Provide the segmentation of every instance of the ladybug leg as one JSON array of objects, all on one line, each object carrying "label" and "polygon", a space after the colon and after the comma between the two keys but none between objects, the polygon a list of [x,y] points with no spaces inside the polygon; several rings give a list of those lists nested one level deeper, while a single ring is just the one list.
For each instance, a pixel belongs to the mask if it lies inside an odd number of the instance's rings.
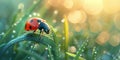
[{"label": "ladybug leg", "polygon": [[40,32],[40,34],[44,35],[43,34],[43,29],[41,29]]},{"label": "ladybug leg", "polygon": [[35,33],[37,31],[35,30],[32,32]]},{"label": "ladybug leg", "polygon": [[42,31],[40,29],[40,35]]}]

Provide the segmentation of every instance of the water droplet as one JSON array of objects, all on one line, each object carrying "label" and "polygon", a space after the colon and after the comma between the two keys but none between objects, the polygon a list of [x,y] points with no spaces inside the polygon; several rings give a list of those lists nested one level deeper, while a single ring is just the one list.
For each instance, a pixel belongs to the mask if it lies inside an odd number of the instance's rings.
[{"label": "water droplet", "polygon": [[33,46],[30,47],[33,48]]},{"label": "water droplet", "polygon": [[62,37],[63,40],[65,40],[65,37]]},{"label": "water droplet", "polygon": [[85,49],[85,47],[82,48]]},{"label": "water droplet", "polygon": [[48,48],[45,48],[45,50],[48,50]]},{"label": "water droplet", "polygon": [[36,4],[38,2],[35,0],[33,2],[33,4]]},{"label": "water droplet", "polygon": [[55,15],[58,14],[58,10],[54,10],[54,13]]},{"label": "water droplet", "polygon": [[29,60],[31,57],[28,57]]},{"label": "water droplet", "polygon": [[82,56],[82,54],[79,55]]},{"label": "water droplet", "polygon": [[61,21],[63,24],[65,20],[63,19]]},{"label": "water droplet", "polygon": [[61,45],[62,44],[57,45],[60,47]]},{"label": "water droplet", "polygon": [[60,47],[59,50],[60,52]]},{"label": "water droplet", "polygon": [[82,48],[82,52],[84,52],[84,50]]},{"label": "water droplet", "polygon": [[24,4],[23,3],[19,3],[18,5],[18,9],[24,9]]},{"label": "water droplet", "polygon": [[14,35],[12,35],[11,38],[14,38]]},{"label": "water droplet", "polygon": [[119,54],[118,59],[120,59],[120,55]]},{"label": "water droplet", "polygon": [[49,55],[48,56],[49,58]]},{"label": "water droplet", "polygon": [[15,29],[14,31],[13,29],[13,33],[16,33]]},{"label": "water droplet", "polygon": [[39,12],[38,14],[37,12],[37,16],[40,16]]},{"label": "water droplet", "polygon": [[14,26],[18,25],[16,24],[15,22]]},{"label": "water droplet", "polygon": [[1,35],[4,35],[6,33],[2,32]]},{"label": "water droplet", "polygon": [[29,15],[29,17],[32,17],[32,15]]},{"label": "water droplet", "polygon": [[93,52],[96,54],[98,52]]},{"label": "water droplet", "polygon": [[34,11],[33,15],[36,16],[37,15]]},{"label": "water droplet", "polygon": [[50,45],[49,48],[52,48]]}]

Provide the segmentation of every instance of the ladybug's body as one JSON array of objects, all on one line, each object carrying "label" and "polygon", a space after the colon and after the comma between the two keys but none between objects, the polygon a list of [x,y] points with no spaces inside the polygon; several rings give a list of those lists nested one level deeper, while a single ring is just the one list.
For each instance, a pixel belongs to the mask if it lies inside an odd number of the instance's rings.
[{"label": "ladybug's body", "polygon": [[29,31],[30,30],[36,31],[38,28],[40,31],[40,33],[43,29],[45,33],[49,34],[50,29],[48,25],[45,21],[45,20],[38,18],[31,18],[31,19],[27,21],[25,26],[25,30]]}]

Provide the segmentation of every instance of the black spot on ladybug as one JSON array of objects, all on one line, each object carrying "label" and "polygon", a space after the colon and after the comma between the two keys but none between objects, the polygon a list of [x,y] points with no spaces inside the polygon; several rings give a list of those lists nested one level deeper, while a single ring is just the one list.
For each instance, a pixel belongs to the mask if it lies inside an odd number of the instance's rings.
[{"label": "black spot on ladybug", "polygon": [[32,29],[32,26],[29,26],[30,29]]},{"label": "black spot on ladybug", "polygon": [[32,20],[29,22],[33,22],[33,20]]}]

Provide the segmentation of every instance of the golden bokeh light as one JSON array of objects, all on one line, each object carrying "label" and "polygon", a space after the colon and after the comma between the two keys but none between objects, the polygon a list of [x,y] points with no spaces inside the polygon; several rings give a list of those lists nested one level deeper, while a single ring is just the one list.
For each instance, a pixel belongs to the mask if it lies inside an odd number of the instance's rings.
[{"label": "golden bokeh light", "polygon": [[85,0],[73,0],[74,4],[73,8],[71,9],[81,9],[82,7],[83,1]]},{"label": "golden bokeh light", "polygon": [[104,11],[110,14],[118,12],[120,9],[120,0],[104,0]]},{"label": "golden bokeh light", "polygon": [[90,30],[93,32],[98,32],[102,30],[102,25],[97,21],[91,21],[90,24]]},{"label": "golden bokeh light", "polygon": [[117,29],[120,29],[120,12],[118,15],[117,13],[114,17],[114,22]]},{"label": "golden bokeh light", "polygon": [[64,0],[64,4],[63,2],[64,7],[68,8],[68,9],[72,8],[74,4],[73,0]]},{"label": "golden bokeh light", "polygon": [[87,24],[86,23],[82,23],[80,24],[76,24],[75,23],[74,28],[76,32],[80,32],[82,30],[86,30],[87,28]]},{"label": "golden bokeh light", "polygon": [[77,24],[74,26],[75,31],[79,32],[81,30],[81,26]]},{"label": "golden bokeh light", "polygon": [[109,39],[109,43],[113,46],[118,46],[120,43],[120,34],[117,34],[113,36],[112,36],[110,41]]},{"label": "golden bokeh light", "polygon": [[84,23],[86,20],[86,15],[84,11],[80,10],[76,10],[71,12],[68,14],[68,20],[72,23]]},{"label": "golden bokeh light", "polygon": [[96,42],[101,45],[105,44],[108,40],[110,35],[109,34],[107,31],[102,31],[104,32],[101,32],[97,38]]},{"label": "golden bokeh light", "polygon": [[47,3],[49,5],[55,7],[60,7],[62,5],[63,1],[64,0],[48,0]]},{"label": "golden bokeh light", "polygon": [[103,9],[103,0],[83,0],[83,4],[82,2],[83,8],[88,14],[93,15],[99,14]]}]

